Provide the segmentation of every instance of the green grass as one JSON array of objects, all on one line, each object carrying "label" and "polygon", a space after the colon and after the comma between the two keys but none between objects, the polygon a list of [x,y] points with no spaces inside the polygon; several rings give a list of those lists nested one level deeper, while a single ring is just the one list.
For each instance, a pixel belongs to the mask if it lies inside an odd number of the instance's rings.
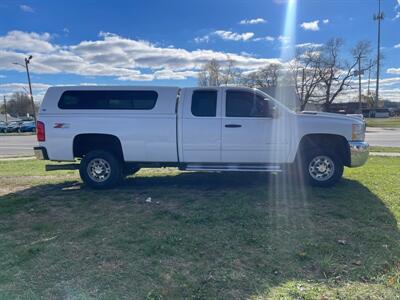
[{"label": "green grass", "polygon": [[389,118],[368,118],[366,119],[367,127],[379,127],[396,128],[400,128],[400,117],[393,117]]},{"label": "green grass", "polygon": [[[129,179],[118,189],[107,191],[91,191],[80,184],[76,171],[46,173],[42,170],[45,163],[37,161],[0,161],[0,299],[60,299],[115,299],[119,298],[140,299],[400,299],[400,193],[400,158],[372,157],[364,168],[346,169],[344,181],[330,189],[304,188],[285,176],[267,176],[255,174],[226,174],[184,173],[173,170],[142,170],[134,177]],[[153,198],[151,204],[144,201],[149,197]]]},{"label": "green grass", "polygon": [[23,136],[32,135],[36,135],[36,133],[34,132],[20,132],[22,133],[15,132],[3,133],[5,132],[0,132],[0,136]]},{"label": "green grass", "polygon": [[370,146],[370,151],[373,152],[385,152],[396,153],[400,153],[400,147],[391,147],[375,146]]}]

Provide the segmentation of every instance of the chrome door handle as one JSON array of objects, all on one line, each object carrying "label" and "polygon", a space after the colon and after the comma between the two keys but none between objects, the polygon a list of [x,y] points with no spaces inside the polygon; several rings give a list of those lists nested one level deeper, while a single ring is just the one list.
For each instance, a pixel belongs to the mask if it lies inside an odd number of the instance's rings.
[{"label": "chrome door handle", "polygon": [[226,124],[225,127],[228,128],[238,128],[243,126],[239,124],[238,124]]}]

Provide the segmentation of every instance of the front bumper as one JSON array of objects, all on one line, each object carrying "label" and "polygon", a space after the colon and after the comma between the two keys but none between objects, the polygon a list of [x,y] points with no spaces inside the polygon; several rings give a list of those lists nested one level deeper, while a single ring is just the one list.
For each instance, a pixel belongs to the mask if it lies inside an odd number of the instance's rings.
[{"label": "front bumper", "polygon": [[47,149],[44,147],[34,147],[34,153],[36,158],[40,160],[49,160],[48,153],[47,154]]},{"label": "front bumper", "polygon": [[351,167],[358,167],[364,165],[368,158],[369,154],[369,144],[366,142],[360,142],[350,141],[349,144],[350,148],[351,160]]}]

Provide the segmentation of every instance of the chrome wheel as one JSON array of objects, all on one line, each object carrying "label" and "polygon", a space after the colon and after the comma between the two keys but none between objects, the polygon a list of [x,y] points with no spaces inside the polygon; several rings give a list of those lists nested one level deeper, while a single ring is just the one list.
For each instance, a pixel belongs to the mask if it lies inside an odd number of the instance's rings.
[{"label": "chrome wheel", "polygon": [[89,176],[93,181],[98,182],[103,182],[107,180],[110,177],[111,173],[111,168],[109,163],[105,160],[101,158],[96,158],[91,160],[88,164],[87,168],[87,172]]},{"label": "chrome wheel", "polygon": [[310,161],[308,168],[309,173],[313,179],[317,180],[318,181],[324,181],[328,180],[334,175],[335,169],[334,163],[332,159],[327,156],[325,156],[321,155],[314,158]]}]

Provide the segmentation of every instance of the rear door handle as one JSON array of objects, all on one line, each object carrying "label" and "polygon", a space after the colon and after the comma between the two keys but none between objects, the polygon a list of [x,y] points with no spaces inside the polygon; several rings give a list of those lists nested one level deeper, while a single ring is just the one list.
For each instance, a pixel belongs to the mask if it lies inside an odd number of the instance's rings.
[{"label": "rear door handle", "polygon": [[243,126],[239,124],[238,124],[226,124],[225,127],[228,128],[238,128]]}]

